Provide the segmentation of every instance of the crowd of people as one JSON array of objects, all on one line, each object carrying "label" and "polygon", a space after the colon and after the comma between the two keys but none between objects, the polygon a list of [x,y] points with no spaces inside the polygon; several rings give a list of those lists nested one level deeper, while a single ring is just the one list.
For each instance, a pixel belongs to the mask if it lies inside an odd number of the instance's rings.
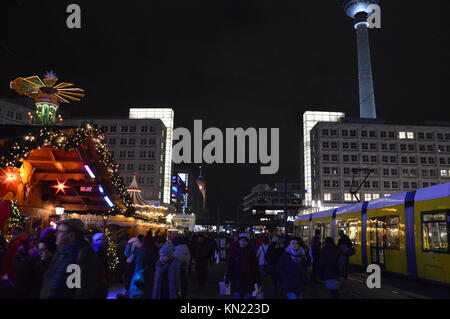
[{"label": "crowd of people", "polygon": [[[0,299],[106,299],[111,288],[111,280],[122,285],[124,290],[113,297],[121,299],[189,299],[193,288],[198,291],[204,289],[208,280],[209,269],[220,259],[215,234],[187,233],[170,235],[149,232],[130,238],[126,233],[117,239],[118,266],[114,272],[108,267],[108,257],[104,234],[99,232],[87,237],[85,226],[81,220],[69,218],[60,221],[56,229],[48,228],[38,236],[27,236],[21,227],[12,227],[11,238],[8,243],[0,235]],[[227,262],[223,282],[229,289],[232,298],[243,299],[262,297],[267,290],[262,281],[271,283],[273,292],[289,299],[298,299],[304,295],[307,286],[318,284],[322,279],[332,298],[339,298],[339,284],[348,274],[349,257],[355,252],[351,240],[340,230],[337,245],[330,236],[322,242],[320,230],[316,230],[308,248],[301,238],[276,236],[252,236],[242,231],[226,238],[226,255],[221,257]],[[72,287],[68,284],[71,274],[67,267],[74,264],[79,266],[80,281]]]},{"label": "crowd of people", "polygon": [[228,250],[228,265],[225,277],[224,283],[230,286],[230,291],[233,298],[240,299],[249,299],[259,295],[264,296],[263,277],[270,277],[272,285],[272,291],[276,294],[280,294],[288,299],[298,299],[304,296],[307,285],[315,285],[320,283],[318,279],[322,279],[332,298],[339,298],[339,287],[341,282],[347,278],[348,274],[350,256],[354,254],[354,247],[349,237],[345,235],[343,231],[339,231],[339,239],[336,245],[332,237],[326,237],[322,244],[320,230],[316,229],[309,248],[301,238],[293,237],[286,238],[273,235],[269,244],[269,237],[257,238],[252,238],[247,234],[243,233],[235,236],[233,241]]}]

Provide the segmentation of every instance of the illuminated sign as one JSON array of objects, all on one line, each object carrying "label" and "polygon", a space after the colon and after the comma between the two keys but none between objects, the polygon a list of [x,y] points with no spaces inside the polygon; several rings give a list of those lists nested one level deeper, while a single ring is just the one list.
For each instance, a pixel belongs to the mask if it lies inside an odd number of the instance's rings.
[{"label": "illuminated sign", "polygon": [[80,187],[80,191],[83,192],[92,192],[92,187]]}]

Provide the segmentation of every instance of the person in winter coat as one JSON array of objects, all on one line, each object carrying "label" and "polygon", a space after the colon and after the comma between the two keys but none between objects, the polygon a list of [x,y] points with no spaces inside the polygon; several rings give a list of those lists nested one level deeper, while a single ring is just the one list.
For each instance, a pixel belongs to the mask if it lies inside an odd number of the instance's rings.
[{"label": "person in winter coat", "polygon": [[134,254],[136,250],[142,246],[141,241],[136,237],[132,237],[134,238],[129,239],[125,247],[124,256],[126,261],[124,267],[124,277],[125,295],[122,297],[124,298],[128,297],[132,278],[134,273],[135,265],[135,256]]},{"label": "person in winter coat", "polygon": [[255,251],[249,246],[249,236],[246,234],[240,234],[239,241],[239,247],[233,250],[228,262],[227,271],[225,277],[225,284],[231,284],[231,294],[234,299],[249,299],[252,297],[252,293],[256,286],[258,290],[261,285],[257,259]]},{"label": "person in winter coat", "polygon": [[155,299],[177,299],[181,297],[181,292],[180,263],[175,259],[173,255],[174,251],[172,246],[168,245],[164,245],[159,251],[159,258],[156,264],[152,298]]},{"label": "person in winter coat", "polygon": [[326,286],[330,293],[333,298],[337,299],[339,296],[339,284],[338,279],[339,279],[338,256],[338,249],[331,237],[326,237],[321,257],[319,269],[321,279],[325,281]]},{"label": "person in winter coat", "polygon": [[57,250],[56,241],[56,236],[49,232],[44,238],[41,234],[40,240],[38,246],[38,251],[39,258],[33,263],[32,278],[31,298],[35,299],[39,298],[39,296],[42,286],[43,279],[53,257]]},{"label": "person in winter coat", "polygon": [[11,282],[13,285],[15,282],[15,275],[12,266],[15,254],[16,254],[19,247],[24,245],[29,237],[22,231],[24,230],[20,227],[12,227],[11,232],[12,237],[8,244],[7,253],[4,271],[1,276],[2,278],[5,272]]},{"label": "person in winter coat", "polygon": [[215,254],[217,250],[217,243],[215,239],[211,236],[209,236],[208,235],[207,240],[209,251],[209,255],[210,257],[209,262],[209,266],[210,266],[214,265],[215,261]]},{"label": "person in winter coat", "polygon": [[137,249],[134,254],[135,258],[135,267],[134,272],[131,283],[130,288],[129,299],[148,299],[151,297],[153,285],[153,281],[155,272],[155,264],[158,258],[156,247],[153,241],[151,234],[148,234],[144,237],[142,247]]},{"label": "person in winter coat", "polygon": [[284,246],[277,236],[273,236],[271,244],[270,244],[267,252],[268,270],[269,275],[271,276],[273,289],[276,294],[280,283],[280,279],[278,275],[277,268],[278,262],[280,257],[284,250]]},{"label": "person in winter coat", "polygon": [[108,273],[108,259],[104,242],[104,233],[96,233],[93,237],[93,242],[91,246],[96,255],[98,264],[100,268],[99,269],[99,279],[97,283],[98,290],[97,295],[99,299],[106,299],[108,295],[109,284]]},{"label": "person in winter coat", "polygon": [[262,242],[257,251],[257,256],[259,263],[260,270],[262,275],[267,275],[268,273],[268,267],[267,254],[269,246],[269,241],[266,237],[262,239]]},{"label": "person in winter coat", "polygon": [[318,269],[320,264],[320,258],[322,250],[321,236],[321,232],[320,229],[316,229],[314,233],[314,235],[311,241],[309,253],[312,259],[312,260],[311,283],[314,284],[318,283],[317,278]]},{"label": "person in winter coat", "polygon": [[[98,274],[98,268],[97,259],[94,252],[84,240],[83,234],[85,227],[81,220],[73,218],[69,218],[58,221],[57,237],[56,241],[57,251],[53,258],[45,275],[40,295],[40,299],[95,299],[96,297]],[[76,263],[80,269],[80,287],[69,288],[67,284],[68,276],[74,273],[67,272],[68,266]]]},{"label": "person in winter coat", "polygon": [[349,266],[349,259],[354,253],[354,249],[353,244],[350,239],[347,235],[346,236],[344,232],[341,228],[338,233],[339,235],[339,239],[337,244],[339,255],[339,265],[340,275],[346,279],[347,279]]},{"label": "person in winter coat", "polygon": [[306,251],[301,247],[298,239],[292,238],[289,245],[281,255],[278,264],[278,272],[282,280],[283,293],[285,294],[288,299],[299,299],[304,292],[305,280],[306,275],[304,272],[304,264],[306,260]]},{"label": "person in winter coat", "polygon": [[28,241],[19,247],[13,259],[12,268],[14,275],[15,280],[14,284],[15,288],[15,299],[30,299],[31,297],[30,293],[31,289],[33,264],[37,256],[29,253],[29,245]]},{"label": "person in winter coat", "polygon": [[194,248],[194,252],[193,257],[195,261],[195,266],[198,284],[199,289],[204,288],[206,283],[208,271],[208,267],[210,256],[210,251],[207,243],[205,240],[204,236],[200,234],[197,238],[197,242]]},{"label": "person in winter coat", "polygon": [[191,256],[189,249],[184,238],[180,236],[176,236],[172,241],[172,242],[175,247],[174,254],[174,258],[180,263],[181,291],[181,296],[184,300],[187,296],[188,280],[188,269]]},{"label": "person in winter coat", "polygon": [[232,241],[228,243],[226,254],[226,259],[228,260],[232,253],[234,249],[238,249],[239,247],[239,235],[234,233]]}]

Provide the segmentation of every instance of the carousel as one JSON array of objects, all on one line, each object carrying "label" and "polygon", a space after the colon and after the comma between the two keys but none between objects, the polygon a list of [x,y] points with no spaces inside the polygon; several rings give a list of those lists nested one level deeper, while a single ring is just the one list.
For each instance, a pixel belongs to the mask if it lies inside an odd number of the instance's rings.
[{"label": "carousel", "polygon": [[85,95],[82,89],[71,87],[75,84],[63,82],[57,84],[58,78],[54,72],[47,72],[42,79],[37,76],[19,77],[10,83],[11,89],[34,100],[37,112],[29,115],[29,123],[35,125],[0,125],[0,228],[5,235],[12,226],[21,225],[27,234],[38,234],[47,227],[54,226],[58,220],[70,217],[81,219],[91,231],[108,229],[117,236],[125,232],[135,235],[149,229],[156,230],[167,228],[165,216],[166,208],[149,205],[142,199],[135,179],[128,190],[124,184],[113,156],[106,146],[104,133],[94,125],[87,123],[80,127],[55,127],[61,123],[61,117],[56,114],[60,104],[79,100]]}]

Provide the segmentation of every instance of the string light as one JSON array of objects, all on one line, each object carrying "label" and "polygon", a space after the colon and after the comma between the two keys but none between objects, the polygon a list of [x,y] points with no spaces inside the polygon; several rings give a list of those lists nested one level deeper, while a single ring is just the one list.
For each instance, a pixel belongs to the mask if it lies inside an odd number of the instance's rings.
[{"label": "string light", "polygon": [[111,232],[110,232],[109,228],[106,228],[104,233],[106,240],[106,247],[107,259],[108,269],[111,271],[115,269],[118,265],[119,263],[119,259],[117,255],[117,245],[112,238]]}]

